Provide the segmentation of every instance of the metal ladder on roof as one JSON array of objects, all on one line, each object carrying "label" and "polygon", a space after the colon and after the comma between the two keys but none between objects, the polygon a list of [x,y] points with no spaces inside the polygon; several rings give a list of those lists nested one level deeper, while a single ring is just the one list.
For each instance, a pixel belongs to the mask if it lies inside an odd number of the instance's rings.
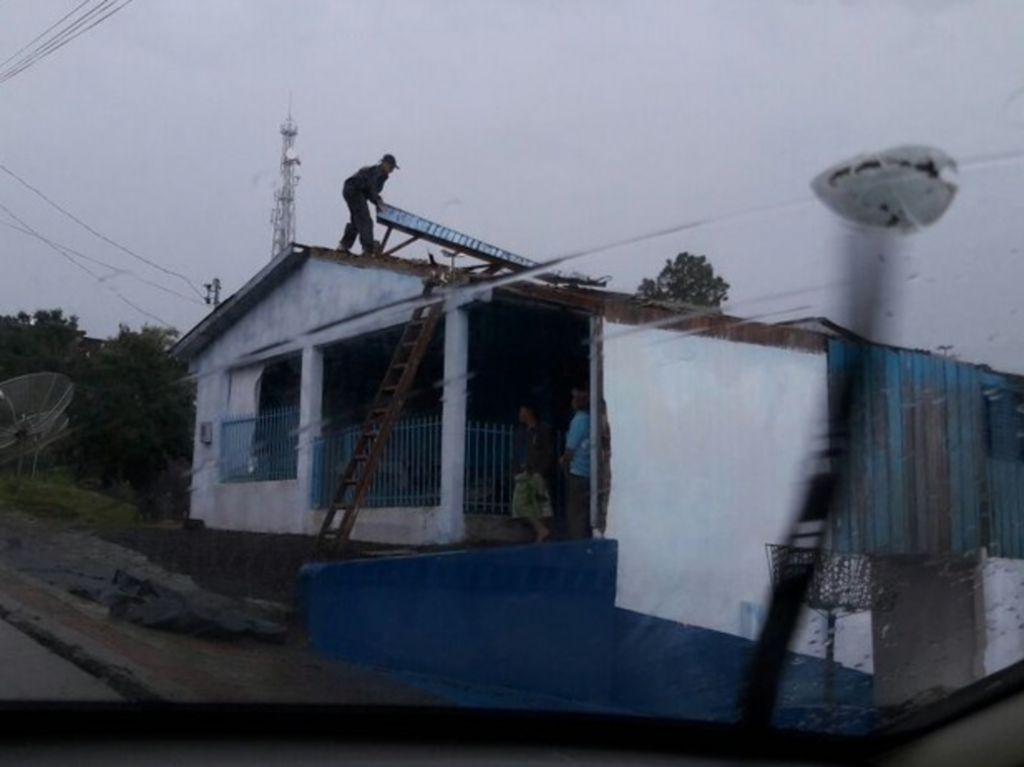
[{"label": "metal ladder on roof", "polygon": [[[362,505],[369,490],[377,467],[383,455],[394,424],[399,418],[407,395],[412,385],[444,310],[444,301],[436,301],[417,308],[405,328],[362,426],[353,451],[340,480],[316,541],[314,552],[315,557],[326,557],[334,554],[348,543]],[[335,528],[334,523],[339,511],[343,511],[341,523]],[[430,294],[433,285],[428,284],[424,291],[425,296]]]}]

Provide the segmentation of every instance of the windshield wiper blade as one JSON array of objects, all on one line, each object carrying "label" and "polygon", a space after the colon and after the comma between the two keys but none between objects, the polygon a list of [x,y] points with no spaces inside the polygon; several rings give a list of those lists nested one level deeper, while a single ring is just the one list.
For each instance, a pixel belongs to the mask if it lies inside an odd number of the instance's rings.
[{"label": "windshield wiper blade", "polygon": [[886,283],[882,272],[895,244],[893,233],[909,234],[937,221],[945,213],[958,188],[940,171],[955,170],[955,163],[941,151],[930,147],[904,146],[856,158],[836,165],[817,176],[812,182],[813,191],[828,208],[856,226],[847,241],[844,255],[850,280],[848,313],[858,341],[850,363],[837,372],[825,448],[819,454],[826,466],[812,477],[801,509],[788,535],[788,546],[783,549],[767,618],[752,658],[748,682],[741,705],[740,725],[761,730],[770,726],[787,651],[819,559],[842,476],[843,457],[849,446],[850,418],[867,387],[863,373],[865,352],[861,342],[871,342]]},{"label": "windshield wiper blade", "polygon": [[[798,621],[805,597],[812,582],[841,479],[839,469],[831,468],[820,472],[811,477],[800,513],[790,531],[788,545],[780,553],[781,561],[767,617],[751,661],[751,667],[740,716],[740,724],[755,729],[765,729],[770,726],[789,643]],[[863,354],[854,355],[852,364],[845,368],[838,384],[839,394],[829,430],[829,443],[820,456],[835,468],[844,453],[849,434],[848,424],[856,402],[863,393]],[[795,558],[792,553],[798,549],[805,553],[808,549],[815,551],[815,556]]]}]

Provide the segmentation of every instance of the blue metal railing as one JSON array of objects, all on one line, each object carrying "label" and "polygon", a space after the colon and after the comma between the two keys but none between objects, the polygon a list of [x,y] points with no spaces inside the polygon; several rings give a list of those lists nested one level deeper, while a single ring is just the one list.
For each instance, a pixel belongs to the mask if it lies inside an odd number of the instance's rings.
[{"label": "blue metal railing", "polygon": [[[441,417],[427,417],[401,420],[394,425],[382,459],[378,466],[363,505],[369,507],[437,506],[440,502],[441,468]],[[338,484],[358,439],[360,427],[352,427],[341,432],[322,436],[315,440],[313,446],[313,472],[310,503],[312,508],[326,508],[331,503]]]},{"label": "blue metal railing", "polygon": [[[363,506],[368,507],[418,507],[439,505],[441,482],[441,438],[442,422],[440,417],[403,419],[395,425]],[[510,515],[514,480],[512,470],[514,425],[470,421],[466,426],[464,514]],[[313,443],[313,469],[310,503],[311,508],[325,508],[329,505],[358,438],[359,427],[352,427],[338,433],[321,436]],[[560,479],[556,477],[552,493],[555,504],[560,502],[562,491]],[[561,446],[562,434],[556,434],[557,446]]]},{"label": "blue metal railing", "polygon": [[295,479],[297,475],[297,447],[299,416],[298,408],[284,408],[256,414],[229,417],[222,420],[220,444],[220,481],[225,482],[244,482]]},{"label": "blue metal railing", "polygon": [[466,434],[464,508],[464,513],[501,515],[510,513],[513,484],[512,463],[513,436],[515,427],[511,425],[476,422],[467,422]]},{"label": "blue metal railing", "polygon": [[[466,436],[464,512],[468,514],[510,515],[514,480],[512,469],[513,444],[515,425],[477,422],[468,422]],[[554,486],[550,488],[553,503],[557,508],[561,501],[563,490],[560,473],[555,471],[552,478]],[[560,452],[565,436],[560,432],[555,432],[556,450]]]}]

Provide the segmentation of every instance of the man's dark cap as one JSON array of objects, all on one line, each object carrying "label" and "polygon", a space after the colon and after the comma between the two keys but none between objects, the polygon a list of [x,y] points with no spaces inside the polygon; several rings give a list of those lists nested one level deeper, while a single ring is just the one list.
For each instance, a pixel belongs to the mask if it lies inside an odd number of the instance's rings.
[{"label": "man's dark cap", "polygon": [[397,169],[399,169],[395,156],[389,153],[384,155],[381,161],[383,163],[388,163],[392,165]]}]

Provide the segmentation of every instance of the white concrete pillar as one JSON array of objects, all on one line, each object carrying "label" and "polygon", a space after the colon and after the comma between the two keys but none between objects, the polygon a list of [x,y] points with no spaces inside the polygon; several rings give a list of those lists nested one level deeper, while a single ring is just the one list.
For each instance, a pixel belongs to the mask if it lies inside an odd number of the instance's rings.
[{"label": "white concrete pillar", "polygon": [[436,520],[435,535],[438,543],[451,543],[461,541],[464,536],[465,447],[469,328],[468,314],[453,301],[446,306],[445,326],[443,413],[441,456],[442,460],[441,501]]},{"label": "white concrete pillar", "polygon": [[[305,512],[309,509],[312,486],[313,464],[313,444],[320,435],[322,422],[323,352],[315,346],[309,346],[302,349],[299,416],[299,429],[297,467],[297,474],[299,498],[299,508]],[[302,530],[313,525],[312,515],[305,513],[301,518],[307,521],[297,525],[296,530]]]},{"label": "white concrete pillar", "polygon": [[590,491],[589,495],[590,505],[589,510],[592,530],[598,531],[599,513],[600,434],[600,408],[601,392],[598,372],[599,353],[598,338],[601,331],[601,325],[598,317],[592,315],[589,320],[589,400],[590,434],[589,446],[590,458]]}]

